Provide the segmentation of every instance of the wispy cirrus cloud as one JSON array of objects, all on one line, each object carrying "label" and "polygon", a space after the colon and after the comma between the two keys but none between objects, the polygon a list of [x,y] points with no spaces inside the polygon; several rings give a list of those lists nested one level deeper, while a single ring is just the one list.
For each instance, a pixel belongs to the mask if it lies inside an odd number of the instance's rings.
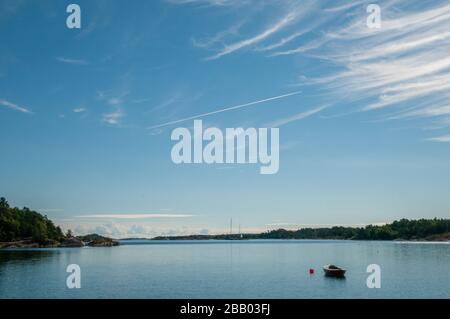
[{"label": "wispy cirrus cloud", "polygon": [[450,135],[445,135],[443,136],[433,137],[428,139],[428,141],[437,142],[450,143]]},{"label": "wispy cirrus cloud", "polygon": [[113,106],[122,104],[123,102],[122,98],[120,97],[113,97],[108,100],[108,104]]},{"label": "wispy cirrus cloud", "polygon": [[64,57],[57,57],[56,60],[62,63],[70,64],[75,65],[86,65],[90,64],[85,60],[81,59],[76,59]]},{"label": "wispy cirrus cloud", "polygon": [[252,37],[241,40],[230,44],[226,44],[222,50],[216,54],[207,58],[207,60],[214,60],[239,50],[256,44],[266,39],[272,35],[278,32],[293,22],[299,15],[299,10],[296,10],[289,12],[280,19],[273,24],[258,34]]},{"label": "wispy cirrus cloud", "polygon": [[116,125],[120,124],[121,120],[125,115],[124,111],[119,107],[118,107],[111,112],[103,114],[102,118],[102,122],[106,123],[110,125]]},{"label": "wispy cirrus cloud", "polygon": [[64,209],[58,208],[40,208],[36,209],[37,211],[45,213],[60,212],[64,211]]},{"label": "wispy cirrus cloud", "polygon": [[282,38],[276,42],[274,43],[268,44],[262,47],[256,48],[256,51],[270,51],[280,47],[282,47],[292,41],[298,38],[311,30],[309,27],[308,29],[302,30],[294,33]]},{"label": "wispy cirrus cloud", "polygon": [[125,102],[125,98],[130,94],[130,90],[123,90],[118,92],[110,91],[97,91],[97,98],[102,101],[105,101],[108,105],[113,106],[117,106],[122,104]]},{"label": "wispy cirrus cloud", "polygon": [[20,106],[16,104],[6,100],[2,99],[0,99],[0,105],[10,109],[16,111],[29,114],[33,113],[29,108],[22,106]]},{"label": "wispy cirrus cloud", "polygon": [[180,5],[191,5],[210,6],[241,6],[249,4],[252,1],[246,0],[166,0],[168,3]]},{"label": "wispy cirrus cloud", "polygon": [[322,111],[328,107],[330,105],[323,105],[318,107],[307,110],[293,115],[288,117],[277,120],[268,124],[267,125],[267,126],[272,127],[280,127],[293,122],[305,119],[318,113]]},{"label": "wispy cirrus cloud", "polygon": [[87,109],[82,107],[77,107],[79,108],[74,108],[72,111],[75,113],[82,113],[87,111]]},{"label": "wispy cirrus cloud", "polygon": [[126,114],[123,105],[126,101],[125,97],[129,95],[130,91],[126,89],[119,90],[97,91],[97,99],[104,102],[111,110],[107,112],[102,114],[101,119],[102,122],[113,126],[118,126],[122,121]]},{"label": "wispy cirrus cloud", "polygon": [[0,18],[6,17],[18,13],[27,3],[27,1],[21,0],[4,0],[0,2]]},{"label": "wispy cirrus cloud", "polygon": [[[378,112],[386,119],[416,118],[431,121],[438,121],[450,115],[448,104],[450,96],[450,4],[446,1],[421,2],[411,6],[410,2],[401,0],[385,0],[377,1],[381,8],[382,22],[380,29],[372,29],[367,26],[367,15],[366,8],[370,1],[301,2],[301,6],[295,2],[287,0],[278,2],[279,6],[286,9],[283,14],[275,10],[269,14],[271,23],[264,23],[261,28],[260,20],[249,18],[247,25],[259,25],[260,33],[248,32],[248,27],[235,34],[227,33],[227,40],[209,42],[200,48],[218,51],[208,60],[215,60],[244,49],[248,49],[272,59],[297,59],[301,57],[315,61],[320,65],[326,64],[331,66],[319,75],[299,76],[298,86],[309,86],[319,89],[326,98],[323,102],[327,103],[330,99],[342,104],[351,105],[361,112]],[[293,121],[308,114],[301,113],[279,121]],[[261,11],[266,12],[273,9],[268,2],[263,2]]]},{"label": "wispy cirrus cloud", "polygon": [[[275,2],[267,1],[237,0],[168,0],[169,3],[183,5],[187,4],[204,5],[227,9],[230,8],[244,12],[241,7],[246,6],[245,13],[246,18],[240,18],[226,29],[215,34],[205,39],[196,39],[192,42],[195,46],[217,52],[204,60],[215,60],[238,51],[248,48],[257,51],[267,51],[284,45],[301,36],[306,31],[296,31],[279,40],[275,38],[279,35],[283,35],[285,31],[289,32],[292,27],[298,26],[298,23],[309,16],[317,5],[317,1],[306,0],[301,2],[290,0],[279,1]],[[240,31],[241,28],[264,10],[270,10],[276,13],[263,25],[258,27],[259,31],[252,31],[254,35],[248,36],[241,36]],[[277,42],[266,45],[262,44],[274,38]],[[238,37],[241,39],[233,40],[232,37]],[[321,20],[316,16],[316,21]],[[311,29],[311,24],[306,28]],[[264,45],[257,47],[258,44]]]},{"label": "wispy cirrus cloud", "polygon": [[450,97],[450,59],[448,55],[450,51],[450,5],[444,2],[424,3],[411,10],[404,1],[393,0],[380,2],[383,16],[381,29],[369,29],[363,16],[351,13],[360,7],[348,6],[340,6],[339,15],[343,11],[354,17],[347,24],[330,26],[328,31],[324,32],[322,37],[303,44],[297,48],[274,52],[273,56],[282,55],[305,55],[322,60],[327,60],[337,67],[331,72],[321,77],[310,79],[308,85],[319,85],[338,97],[353,101],[361,101],[360,111],[396,110],[396,115],[389,118],[418,117],[438,117],[450,114],[447,101]]},{"label": "wispy cirrus cloud", "polygon": [[180,214],[95,214],[91,215],[85,215],[75,216],[78,218],[84,218],[105,219],[141,219],[162,218],[188,218],[193,217],[196,215]]}]

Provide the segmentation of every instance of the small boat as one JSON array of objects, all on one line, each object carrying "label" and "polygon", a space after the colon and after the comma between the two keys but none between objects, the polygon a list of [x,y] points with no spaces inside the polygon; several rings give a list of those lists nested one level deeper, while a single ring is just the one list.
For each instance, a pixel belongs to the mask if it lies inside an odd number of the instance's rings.
[{"label": "small boat", "polygon": [[346,270],[337,266],[333,265],[325,265],[323,268],[324,271],[326,276],[337,277],[344,277],[346,272]]}]

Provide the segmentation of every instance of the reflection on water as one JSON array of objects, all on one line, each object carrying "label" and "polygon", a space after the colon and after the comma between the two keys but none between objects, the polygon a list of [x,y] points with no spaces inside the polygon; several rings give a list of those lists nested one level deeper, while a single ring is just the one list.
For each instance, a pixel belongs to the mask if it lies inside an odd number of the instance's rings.
[{"label": "reflection on water", "polygon": [[36,249],[36,250],[31,249],[29,250],[0,250],[0,272],[2,267],[5,267],[12,263],[19,262],[17,263],[23,262],[30,263],[30,264],[42,262],[41,261],[46,258],[53,257],[61,252],[57,250],[40,250]]},{"label": "reflection on water", "polygon": [[341,276],[326,275],[325,273],[325,277],[326,279],[337,280],[345,280],[346,278],[346,276],[345,275]]},{"label": "reflection on water", "polygon": [[[246,298],[450,298],[450,275],[448,269],[450,262],[450,244],[418,244],[390,242],[271,240],[267,241],[151,241],[128,242],[118,247],[108,248],[73,248],[0,251],[0,297],[5,298]],[[369,275],[366,271],[368,264],[379,264],[382,271],[382,289],[368,289],[365,281]],[[68,264],[78,264],[81,268],[81,289],[70,290],[66,286]],[[335,264],[347,269],[346,278],[334,278],[325,276],[322,269],[325,264]],[[316,270],[313,275],[308,272],[312,267]]]}]

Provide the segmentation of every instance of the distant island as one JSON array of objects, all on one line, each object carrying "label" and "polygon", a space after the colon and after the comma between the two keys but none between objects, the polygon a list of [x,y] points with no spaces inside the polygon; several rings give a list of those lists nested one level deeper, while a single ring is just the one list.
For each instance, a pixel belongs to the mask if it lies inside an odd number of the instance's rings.
[{"label": "distant island", "polygon": [[20,209],[10,207],[5,198],[0,198],[0,248],[27,248],[70,247],[81,247],[85,246],[100,247],[110,247],[119,245],[118,241],[95,234],[83,236],[74,236],[70,230],[65,235],[59,226],[55,226],[53,222],[46,217],[38,213],[27,208]]},{"label": "distant island", "polygon": [[254,234],[245,233],[241,234],[203,235],[177,236],[161,236],[153,238],[153,240],[238,240],[261,239],[324,239],[347,240],[381,240],[436,241],[450,241],[450,219],[424,219],[414,220],[402,219],[389,224],[379,226],[369,225],[365,227],[339,227],[339,226],[328,228],[304,228],[296,230],[290,230],[280,229]]},{"label": "distant island", "polygon": [[[325,239],[348,240],[393,240],[422,241],[450,241],[450,219],[439,219],[435,218],[414,220],[402,219],[382,226],[369,225],[365,227],[344,227],[338,226],[327,228],[303,228],[296,230],[289,230],[281,229],[258,233],[207,235],[170,236],[161,236],[152,238],[152,240],[239,240],[262,239]],[[119,245],[119,241],[96,234],[75,237],[69,229],[65,235],[59,226],[55,225],[51,220],[35,211],[25,208],[10,207],[5,198],[0,198],[0,248],[30,248],[53,247],[81,247],[85,246],[100,247],[110,247]],[[128,238],[121,241],[142,239],[140,238]]]}]

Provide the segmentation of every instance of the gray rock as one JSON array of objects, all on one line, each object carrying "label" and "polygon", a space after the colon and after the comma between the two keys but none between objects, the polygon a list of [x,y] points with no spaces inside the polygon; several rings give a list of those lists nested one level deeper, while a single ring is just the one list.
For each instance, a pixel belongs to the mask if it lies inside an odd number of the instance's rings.
[{"label": "gray rock", "polygon": [[70,238],[62,242],[59,246],[60,247],[73,248],[80,247],[84,247],[84,243],[80,240],[75,238]]}]

